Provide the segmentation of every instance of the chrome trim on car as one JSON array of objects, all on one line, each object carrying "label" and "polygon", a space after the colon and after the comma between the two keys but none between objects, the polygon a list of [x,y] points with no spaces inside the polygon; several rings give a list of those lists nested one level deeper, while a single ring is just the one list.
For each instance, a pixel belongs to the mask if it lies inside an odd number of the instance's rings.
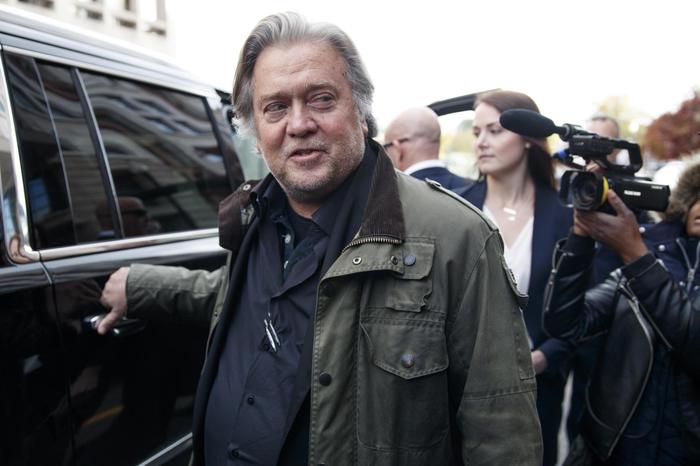
[{"label": "chrome trim on car", "polygon": [[190,433],[175,442],[149,458],[142,462],[137,466],[153,466],[157,464],[164,464],[158,461],[162,459],[166,461],[172,458],[169,456],[173,453],[179,453],[180,451],[184,451],[187,447],[191,446],[192,440],[192,434]]},{"label": "chrome trim on car", "polygon": [[43,249],[39,251],[41,258],[46,261],[54,260],[69,257],[108,252],[141,247],[151,246],[180,241],[198,239],[218,236],[218,228],[211,228],[209,229],[163,234],[151,236],[127,238],[123,239],[96,243],[92,243],[48,249]]},{"label": "chrome trim on car", "polygon": [[[11,238],[16,235],[19,240],[18,250],[14,252],[31,261],[38,261],[40,257],[39,253],[31,248],[29,241],[29,232],[26,199],[16,131],[8,86],[5,73],[4,62],[0,59],[0,99],[7,115],[7,126],[6,131],[12,166],[12,177],[14,181],[15,198],[13,215],[15,231],[5,233],[6,248],[9,252]],[[8,48],[0,46],[0,51]],[[7,221],[2,223],[6,225]]]},{"label": "chrome trim on car", "polygon": [[[212,98],[219,98],[214,89],[204,85],[199,86],[192,82],[188,81],[178,81],[174,77],[172,81],[155,78],[146,74],[135,74],[106,66],[101,66],[86,60],[86,61],[70,59],[13,46],[4,46],[5,51],[65,65],[72,66],[87,70],[99,72],[111,75],[156,85],[183,92],[188,92],[203,97]],[[128,64],[124,65],[137,70],[139,68]]]}]

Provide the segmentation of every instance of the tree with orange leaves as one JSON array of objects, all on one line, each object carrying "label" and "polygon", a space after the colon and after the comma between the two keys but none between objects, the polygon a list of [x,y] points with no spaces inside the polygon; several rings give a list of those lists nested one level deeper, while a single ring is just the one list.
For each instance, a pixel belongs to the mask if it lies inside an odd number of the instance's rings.
[{"label": "tree with orange leaves", "polygon": [[644,139],[644,145],[646,150],[659,160],[672,160],[700,151],[700,103],[700,91],[696,90],[693,97],[683,102],[678,111],[661,115],[648,126]]}]

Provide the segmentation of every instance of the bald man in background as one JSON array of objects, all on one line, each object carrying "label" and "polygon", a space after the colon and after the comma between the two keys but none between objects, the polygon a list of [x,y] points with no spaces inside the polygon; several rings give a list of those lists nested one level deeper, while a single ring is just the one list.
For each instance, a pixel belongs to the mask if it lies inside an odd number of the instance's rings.
[{"label": "bald man in background", "polygon": [[[615,118],[599,112],[592,115],[587,125],[587,130],[604,137],[616,139],[620,138],[620,127],[618,122]],[[629,162],[629,155],[624,151],[621,153],[620,149],[615,149],[607,157],[610,162],[618,164],[627,165]]]},{"label": "bald man in background", "polygon": [[441,133],[437,115],[428,107],[417,107],[408,109],[399,114],[387,127],[384,138],[385,142],[384,147],[394,166],[399,170],[418,179],[430,179],[438,182],[444,187],[451,190],[466,187],[471,181],[454,174],[448,170],[444,162],[439,159],[440,137]]}]

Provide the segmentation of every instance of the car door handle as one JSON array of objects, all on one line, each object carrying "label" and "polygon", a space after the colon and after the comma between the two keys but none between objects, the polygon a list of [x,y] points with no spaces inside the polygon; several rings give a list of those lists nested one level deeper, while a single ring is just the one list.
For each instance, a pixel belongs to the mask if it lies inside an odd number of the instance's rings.
[{"label": "car door handle", "polygon": [[[110,331],[113,336],[120,337],[126,337],[140,332],[144,330],[146,326],[146,322],[139,319],[129,318],[123,318],[118,320]],[[84,317],[83,320],[84,326],[88,329],[96,332],[100,321],[107,314],[94,314]]]}]

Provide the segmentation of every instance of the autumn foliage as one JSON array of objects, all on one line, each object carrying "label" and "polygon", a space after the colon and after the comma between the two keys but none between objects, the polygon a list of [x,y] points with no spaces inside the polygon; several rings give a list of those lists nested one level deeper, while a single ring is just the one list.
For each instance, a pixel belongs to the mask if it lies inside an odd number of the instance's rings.
[{"label": "autumn foliage", "polygon": [[678,111],[661,115],[648,126],[644,138],[644,144],[645,150],[652,153],[654,157],[660,160],[671,160],[700,151],[700,95],[700,91],[695,91],[694,96],[682,103]]}]

